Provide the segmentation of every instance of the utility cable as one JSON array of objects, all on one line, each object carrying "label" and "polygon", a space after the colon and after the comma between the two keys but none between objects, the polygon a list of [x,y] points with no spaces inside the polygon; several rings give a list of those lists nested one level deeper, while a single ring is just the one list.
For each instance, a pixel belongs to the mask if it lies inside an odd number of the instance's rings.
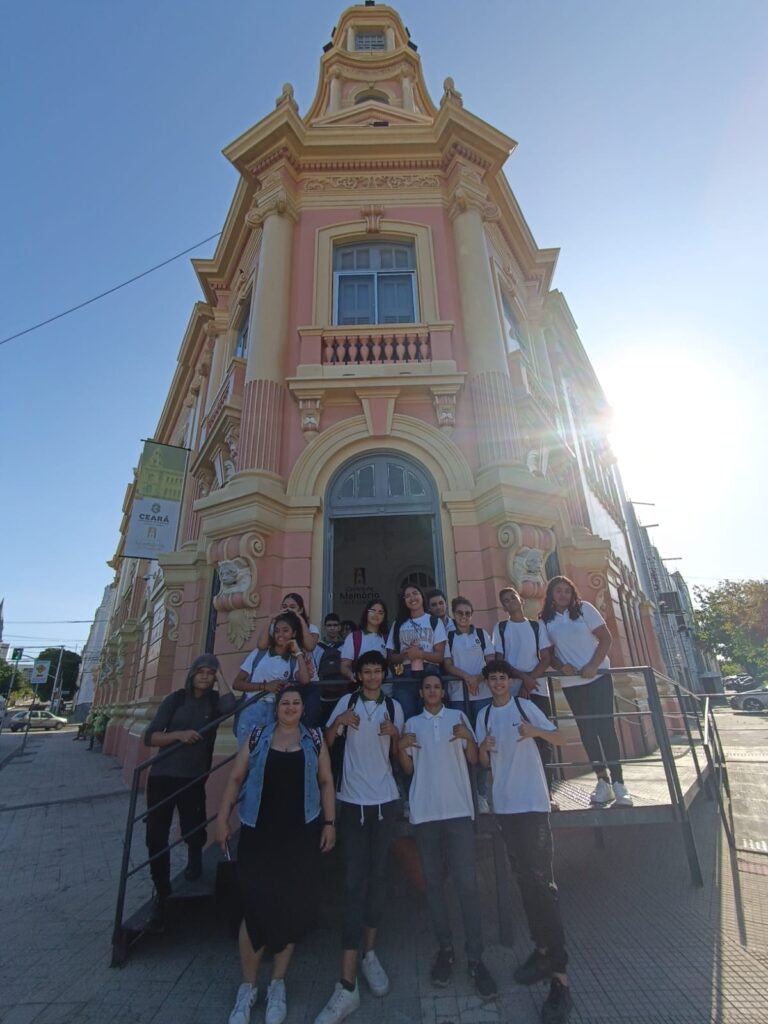
[{"label": "utility cable", "polygon": [[150,268],[117,285],[110,288],[64,311],[1,340],[0,346],[45,326],[93,303],[121,289],[158,270],[220,236],[221,232],[220,231]]}]

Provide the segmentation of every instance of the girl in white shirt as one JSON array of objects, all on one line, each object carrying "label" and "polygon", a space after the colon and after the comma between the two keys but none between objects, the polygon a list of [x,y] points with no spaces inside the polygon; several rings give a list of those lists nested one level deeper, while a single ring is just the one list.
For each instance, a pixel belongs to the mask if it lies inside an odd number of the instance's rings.
[{"label": "girl in white shirt", "polygon": [[607,654],[613,640],[604,619],[593,605],[580,599],[575,584],[565,576],[556,576],[549,580],[542,612],[539,642],[540,650],[551,646],[560,665],[563,692],[574,716],[585,751],[597,775],[597,785],[591,796],[592,803],[601,805],[614,801],[617,805],[632,806],[632,798],[624,785],[619,743],[614,722],[613,683],[610,674],[603,671],[611,667]]},{"label": "girl in white shirt", "polygon": [[286,611],[291,612],[301,620],[302,626],[301,635],[298,639],[303,659],[306,663],[310,681],[313,685],[305,692],[305,708],[303,722],[309,728],[320,726],[322,714],[318,676],[313,652],[320,638],[320,629],[314,624],[310,623],[302,596],[295,592],[290,592],[283,597],[280,608],[275,614],[269,617],[268,623],[257,636],[257,648],[264,651],[269,647],[272,630],[272,624],[276,615]]},{"label": "girl in white shirt", "polygon": [[438,617],[428,614],[424,592],[416,584],[410,584],[404,588],[400,597],[397,617],[387,639],[389,661],[397,677],[392,694],[400,703],[407,718],[418,713],[420,709],[418,687],[426,667],[438,670],[443,660],[447,636],[444,625]]},{"label": "girl in white shirt", "polygon": [[[378,651],[386,658],[387,653],[386,642],[389,627],[386,604],[380,598],[374,598],[365,605],[358,628],[351,632],[344,640],[341,652],[341,674],[352,682],[356,684],[355,663],[361,655],[372,650]],[[387,695],[391,695],[391,684],[384,683],[381,690]]]}]

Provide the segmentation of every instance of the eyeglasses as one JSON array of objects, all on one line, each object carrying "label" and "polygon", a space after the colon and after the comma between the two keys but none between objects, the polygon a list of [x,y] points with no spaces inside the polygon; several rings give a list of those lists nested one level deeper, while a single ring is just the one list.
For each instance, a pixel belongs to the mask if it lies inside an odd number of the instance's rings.
[{"label": "eyeglasses", "polygon": [[471,609],[461,610],[457,609],[453,614],[457,617],[467,617],[472,615],[473,613]]}]

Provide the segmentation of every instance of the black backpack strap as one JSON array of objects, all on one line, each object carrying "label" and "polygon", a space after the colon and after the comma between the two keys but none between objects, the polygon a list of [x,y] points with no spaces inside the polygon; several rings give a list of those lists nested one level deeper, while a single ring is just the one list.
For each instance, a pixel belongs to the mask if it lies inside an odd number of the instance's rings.
[{"label": "black backpack strap", "polygon": [[523,709],[520,699],[517,695],[514,699],[517,707],[522,719],[527,723],[530,724],[530,720]]},{"label": "black backpack strap", "polygon": [[486,649],[485,634],[483,628],[476,628],[476,632],[478,636],[480,644],[483,654],[485,654]]},{"label": "black backpack strap", "polygon": [[395,709],[394,700],[389,696],[385,695],[385,703],[389,720],[395,725]]},{"label": "black backpack strap", "polygon": [[536,652],[538,658],[540,656],[539,643],[539,622],[536,620],[528,620],[528,621],[534,633],[536,644]]},{"label": "black backpack strap", "polygon": [[455,630],[450,630],[447,635],[447,639],[449,647],[450,654],[452,655],[453,647],[453,643],[455,638],[456,632]]},{"label": "black backpack strap", "polygon": [[484,724],[486,736],[488,732],[489,718],[492,705],[487,705],[484,711]]},{"label": "black backpack strap", "polygon": [[509,620],[503,620],[499,622],[499,634],[501,642],[503,649],[504,643],[504,636],[507,626]]},{"label": "black backpack strap", "polygon": [[433,633],[434,633],[437,627],[439,620],[438,616],[432,615],[430,617],[430,623]]}]

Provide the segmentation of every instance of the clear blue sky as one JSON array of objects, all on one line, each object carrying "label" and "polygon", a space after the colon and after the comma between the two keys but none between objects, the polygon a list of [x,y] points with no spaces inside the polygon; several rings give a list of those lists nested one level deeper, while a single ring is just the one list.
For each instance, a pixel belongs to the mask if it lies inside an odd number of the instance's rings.
[{"label": "clear blue sky", "polygon": [[[564,291],[616,414],[616,442],[629,495],[658,506],[645,511],[663,555],[684,557],[675,564],[693,584],[768,574],[763,518],[768,504],[764,450],[768,435],[765,294],[768,5],[761,0],[655,0],[639,5],[623,0],[485,0],[471,8],[462,0],[407,0],[398,7],[422,56],[428,86],[437,101],[444,77],[452,74],[468,108],[519,141],[506,172],[539,245],[562,248],[555,284]],[[4,6],[0,58],[3,110],[2,338],[121,281],[221,229],[237,179],[219,150],[271,110],[284,81],[292,81],[303,113],[314,95],[319,56],[344,5],[325,0],[266,5],[262,0],[146,0],[130,3],[32,1]],[[115,551],[124,493],[143,438],[154,431],[198,285],[186,258],[102,302],[0,348],[1,409],[0,596],[5,595],[6,639],[27,645],[84,641],[87,625],[22,625],[19,620],[89,619],[112,572],[105,564]]]}]

